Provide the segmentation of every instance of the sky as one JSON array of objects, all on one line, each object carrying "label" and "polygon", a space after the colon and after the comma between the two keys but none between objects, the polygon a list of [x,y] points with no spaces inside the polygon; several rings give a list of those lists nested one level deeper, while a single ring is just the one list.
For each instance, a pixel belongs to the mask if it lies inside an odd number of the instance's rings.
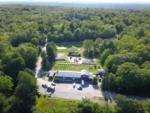
[{"label": "sky", "polygon": [[58,2],[63,3],[61,2],[70,3],[150,3],[150,0],[0,0],[0,2]]}]

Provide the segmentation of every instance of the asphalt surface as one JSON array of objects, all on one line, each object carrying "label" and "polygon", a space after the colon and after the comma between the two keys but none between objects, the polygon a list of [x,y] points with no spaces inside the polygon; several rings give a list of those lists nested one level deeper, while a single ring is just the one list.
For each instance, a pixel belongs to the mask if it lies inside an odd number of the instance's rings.
[{"label": "asphalt surface", "polygon": [[[57,97],[69,99],[75,99],[80,100],[84,97],[86,97],[90,99],[91,98],[99,98],[101,97],[102,99],[103,95],[100,90],[100,89],[95,88],[94,86],[90,85],[88,87],[84,87],[82,90],[78,90],[78,88],[80,85],[81,84],[76,84],[76,86],[77,87],[73,88],[73,84],[69,83],[68,84],[62,83],[58,83],[60,84],[56,84],[54,94],[53,92],[52,97]],[[47,88],[44,88],[43,89],[42,84],[46,84],[50,86],[51,84],[51,82],[49,82],[40,78],[38,78],[37,81],[38,87],[39,85],[39,89],[38,91],[42,94],[48,94],[47,90],[45,89]]]}]

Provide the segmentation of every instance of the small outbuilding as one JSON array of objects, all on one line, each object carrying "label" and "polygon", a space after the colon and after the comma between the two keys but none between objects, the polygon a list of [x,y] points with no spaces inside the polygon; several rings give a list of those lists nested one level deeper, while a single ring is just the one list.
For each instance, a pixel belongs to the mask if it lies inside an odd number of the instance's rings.
[{"label": "small outbuilding", "polygon": [[51,81],[53,77],[56,83],[56,80],[60,82],[79,82],[80,84],[81,80],[90,81],[93,79],[93,75],[91,74],[86,70],[82,70],[81,72],[75,71],[50,71],[48,76],[50,80],[51,78]]},{"label": "small outbuilding", "polygon": [[81,78],[88,79],[93,79],[93,75],[90,73],[88,72],[90,71],[85,70],[81,70],[80,74],[81,76]]}]

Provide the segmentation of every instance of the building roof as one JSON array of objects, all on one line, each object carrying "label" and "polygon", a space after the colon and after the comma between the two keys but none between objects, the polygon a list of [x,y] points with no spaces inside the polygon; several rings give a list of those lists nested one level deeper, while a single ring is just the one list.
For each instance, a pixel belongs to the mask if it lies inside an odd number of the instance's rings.
[{"label": "building roof", "polygon": [[91,75],[87,70],[82,70],[81,72],[75,71],[50,71],[49,73],[49,77],[54,75],[54,73],[56,77],[65,77],[68,78],[66,77],[71,78],[81,78],[82,75],[86,75],[90,78],[92,79],[93,77],[92,73]]},{"label": "building roof", "polygon": [[57,77],[66,77],[77,78],[81,78],[80,72],[72,71],[57,71],[59,72],[54,75]]}]

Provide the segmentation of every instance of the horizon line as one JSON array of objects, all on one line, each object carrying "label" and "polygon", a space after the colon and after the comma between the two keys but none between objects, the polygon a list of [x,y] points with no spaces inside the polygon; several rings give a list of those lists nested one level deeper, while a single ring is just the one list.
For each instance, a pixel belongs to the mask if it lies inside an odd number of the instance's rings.
[{"label": "horizon line", "polygon": [[71,4],[92,4],[90,5],[95,4],[136,4],[141,5],[139,4],[143,5],[141,4],[145,5],[143,4],[147,5],[145,4],[150,5],[150,2],[141,2],[143,3],[139,2],[123,2],[125,3],[121,2],[87,2],[89,3],[81,2],[66,2],[52,1],[43,1],[45,2],[39,1],[0,1],[0,3],[57,3],[62,4],[60,3]]},{"label": "horizon line", "polygon": [[122,2],[118,1],[120,2],[106,1],[99,1],[87,2],[81,1],[83,2],[75,1],[57,1],[59,0],[53,1],[38,1],[34,0],[36,1],[24,0],[19,1],[21,0],[0,0],[0,3],[59,3],[74,4],[150,4],[150,1],[138,2],[133,1],[129,2]]}]

